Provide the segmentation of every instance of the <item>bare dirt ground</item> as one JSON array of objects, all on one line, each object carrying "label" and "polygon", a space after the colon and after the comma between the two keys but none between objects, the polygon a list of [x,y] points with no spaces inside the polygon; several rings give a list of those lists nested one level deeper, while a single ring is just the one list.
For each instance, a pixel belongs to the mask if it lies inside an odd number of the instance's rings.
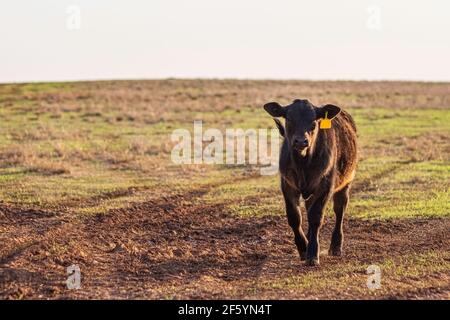
[{"label": "bare dirt ground", "polygon": [[[138,204],[126,209],[115,209],[106,214],[91,216],[85,219],[73,219],[62,210],[58,212],[27,210],[3,204],[0,207],[1,228],[0,295],[1,299],[34,298],[155,298],[159,299],[182,298],[200,299],[207,298],[273,298],[278,299],[301,298],[372,298],[361,279],[366,277],[364,267],[352,275],[362,290],[346,290],[338,286],[317,291],[312,287],[301,290],[277,290],[273,287],[261,285],[269,279],[282,276],[300,276],[342,268],[348,264],[365,266],[410,253],[417,254],[435,249],[450,248],[449,234],[450,219],[444,218],[369,221],[351,218],[345,222],[346,241],[344,257],[336,258],[322,254],[320,268],[304,267],[297,255],[285,216],[265,216],[258,218],[238,218],[224,211],[223,206],[196,204],[196,198],[206,191],[200,189],[187,193]],[[395,298],[426,298],[449,299],[449,286],[430,286],[395,293]],[[82,272],[82,289],[69,291],[66,286],[66,266],[78,264]],[[332,222],[328,221],[322,229],[322,252],[327,248]],[[445,273],[429,273],[429,278],[438,277],[440,283],[450,276]],[[396,287],[398,283],[386,281],[385,286]],[[380,298],[394,298],[388,291]]]}]

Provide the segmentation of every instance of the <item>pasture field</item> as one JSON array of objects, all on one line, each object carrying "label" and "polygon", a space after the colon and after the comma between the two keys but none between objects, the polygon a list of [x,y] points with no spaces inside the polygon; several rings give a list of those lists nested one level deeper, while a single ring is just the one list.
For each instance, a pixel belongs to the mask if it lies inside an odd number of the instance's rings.
[{"label": "pasture field", "polygon": [[[276,299],[365,298],[450,299],[450,83],[266,81],[234,80],[169,80],[20,84],[0,84],[0,299],[109,298],[168,299],[271,298]],[[358,128],[360,160],[344,225],[345,236],[344,257],[329,257],[326,253],[334,218],[329,205],[321,235],[321,267],[306,267],[299,259],[285,215],[278,175],[261,176],[258,169],[248,165],[176,165],[171,160],[171,131],[180,128],[192,129],[194,120],[203,120],[204,128],[274,128],[274,123],[261,107],[265,102],[274,101],[287,104],[296,98],[306,98],[315,104],[333,103],[349,111],[355,119]],[[67,267],[74,264],[81,268],[81,289],[71,290],[66,288]],[[381,271],[381,287],[377,290],[368,290],[366,269],[370,265],[378,265]]]}]

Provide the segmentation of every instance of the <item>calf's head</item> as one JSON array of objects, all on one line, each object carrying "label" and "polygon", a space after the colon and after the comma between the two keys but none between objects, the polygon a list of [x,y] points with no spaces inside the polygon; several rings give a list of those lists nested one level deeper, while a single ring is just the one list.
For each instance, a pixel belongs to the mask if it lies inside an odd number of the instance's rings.
[{"label": "calf's head", "polygon": [[318,130],[318,122],[326,116],[330,120],[340,113],[340,108],[334,105],[328,104],[321,107],[316,107],[307,100],[300,100],[298,99],[293,101],[293,103],[287,106],[282,106],[276,102],[271,102],[264,105],[264,109],[272,116],[276,118],[281,117],[285,119],[285,133],[282,129],[282,126],[279,120],[275,119],[281,133],[287,141],[292,151],[296,152],[303,156],[307,155],[307,149],[314,145]]}]

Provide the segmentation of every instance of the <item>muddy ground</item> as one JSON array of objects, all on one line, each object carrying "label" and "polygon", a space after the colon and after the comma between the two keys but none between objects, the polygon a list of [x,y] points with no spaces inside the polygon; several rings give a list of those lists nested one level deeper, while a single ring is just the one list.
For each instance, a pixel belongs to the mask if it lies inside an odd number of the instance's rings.
[{"label": "muddy ground", "polygon": [[[321,267],[307,267],[299,260],[285,216],[268,216],[244,218],[227,213],[223,205],[205,205],[196,201],[207,189],[200,189],[186,193],[135,204],[125,209],[115,209],[107,213],[80,218],[62,209],[57,211],[28,210],[4,204],[0,205],[0,258],[0,299],[83,298],[158,299],[187,298],[191,299],[220,298],[273,298],[277,299],[304,298],[310,299],[323,298],[426,298],[449,299],[448,272],[429,273],[429,286],[395,292],[397,283],[388,279],[382,284],[389,289],[376,296],[365,287],[365,267],[400,256],[450,248],[450,218],[425,218],[398,220],[362,220],[349,217],[345,223],[344,257],[328,257],[325,252],[329,243],[332,222],[329,217],[322,230]],[[327,287],[319,290],[313,284],[289,290],[266,285],[268,280],[275,278],[313,276],[321,272],[337,272],[341,267],[350,286]],[[76,263],[82,272],[82,288],[70,291],[66,286],[66,267]],[[346,271],[349,264],[362,266],[356,271]],[[434,277],[439,285],[432,285]]]}]

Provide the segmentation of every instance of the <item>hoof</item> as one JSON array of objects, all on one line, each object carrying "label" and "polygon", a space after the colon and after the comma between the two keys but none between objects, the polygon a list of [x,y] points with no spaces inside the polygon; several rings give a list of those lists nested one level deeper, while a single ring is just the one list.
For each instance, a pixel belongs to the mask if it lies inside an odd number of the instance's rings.
[{"label": "hoof", "polygon": [[340,256],[342,255],[342,251],[341,248],[330,248],[328,252],[328,255],[333,256]]},{"label": "hoof", "polygon": [[311,259],[307,259],[305,263],[306,266],[318,266],[320,265],[319,260],[318,258],[315,258]]},{"label": "hoof", "polygon": [[301,254],[300,255],[300,259],[301,261],[305,261],[307,257],[306,251],[305,253]]}]

